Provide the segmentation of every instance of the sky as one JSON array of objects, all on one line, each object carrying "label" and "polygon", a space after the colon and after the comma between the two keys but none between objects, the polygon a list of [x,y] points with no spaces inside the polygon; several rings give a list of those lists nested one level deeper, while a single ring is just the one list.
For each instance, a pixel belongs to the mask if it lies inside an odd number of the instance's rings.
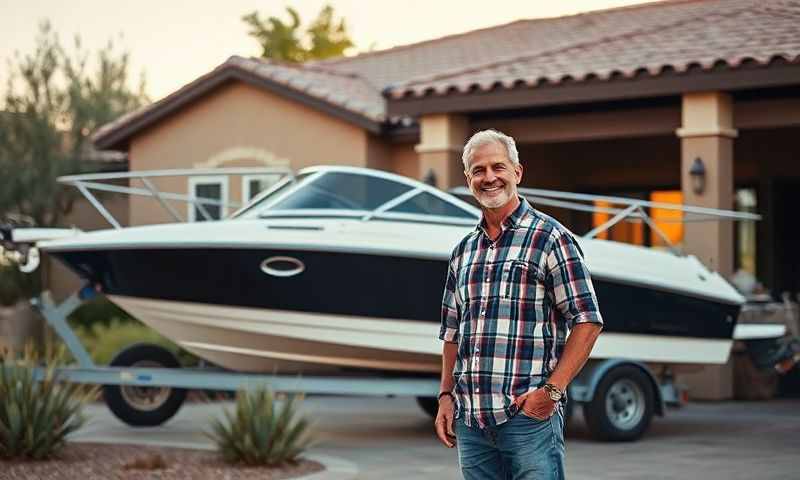
[{"label": "sky", "polygon": [[38,25],[45,19],[49,20],[65,45],[70,46],[75,35],[79,35],[85,48],[90,51],[98,50],[113,39],[120,49],[130,53],[133,85],[144,71],[147,84],[146,90],[151,99],[158,100],[211,70],[232,55],[257,56],[261,52],[257,42],[247,35],[247,28],[240,17],[257,10],[263,18],[272,15],[289,20],[285,10],[288,5],[297,10],[304,25],[312,20],[325,4],[331,4],[337,16],[345,17],[357,53],[372,48],[383,49],[528,18],[551,17],[645,2],[648,0],[363,0],[261,0],[190,1],[176,0],[0,0],[0,93],[4,92],[9,72],[7,61],[18,51],[22,55],[33,52]]}]

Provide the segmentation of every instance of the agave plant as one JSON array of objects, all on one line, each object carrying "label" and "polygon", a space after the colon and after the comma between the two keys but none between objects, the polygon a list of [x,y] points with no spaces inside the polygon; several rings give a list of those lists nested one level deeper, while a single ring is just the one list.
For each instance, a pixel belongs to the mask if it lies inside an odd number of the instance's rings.
[{"label": "agave plant", "polygon": [[205,434],[216,443],[217,448],[227,462],[252,465],[269,466],[297,462],[299,455],[310,445],[309,422],[297,414],[297,408],[303,396],[291,395],[278,404],[272,392],[264,387],[252,390],[243,389],[237,392],[235,412],[224,410],[224,420],[214,419],[211,425],[212,431]]},{"label": "agave plant", "polygon": [[81,385],[59,381],[55,370],[57,363],[54,359],[64,357],[63,349],[55,353],[49,350],[45,357],[49,359],[37,379],[36,369],[38,356],[33,346],[27,345],[21,357],[10,351],[1,352],[0,375],[0,458],[15,458],[44,459],[56,453],[64,444],[66,436],[82,427],[87,419],[81,413],[83,406],[97,396],[97,388],[87,388]]}]

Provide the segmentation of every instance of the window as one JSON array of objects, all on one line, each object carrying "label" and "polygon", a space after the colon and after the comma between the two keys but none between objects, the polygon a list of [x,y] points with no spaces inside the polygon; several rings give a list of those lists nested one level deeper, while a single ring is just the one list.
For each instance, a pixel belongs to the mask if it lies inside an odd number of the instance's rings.
[{"label": "window", "polygon": [[451,204],[432,194],[427,192],[422,192],[387,211],[391,212],[419,214],[427,215],[450,216],[468,218],[472,219],[476,217],[468,212]]},{"label": "window", "polygon": [[[650,228],[643,222],[622,220],[609,229],[599,233],[596,238],[610,240],[638,245],[645,245],[657,248],[668,248],[669,246],[656,231]],[[679,210],[652,207],[645,209],[655,224],[665,235],[670,241],[672,245],[680,246],[683,240],[683,212]],[[683,202],[683,196],[681,190],[656,190],[644,193],[624,192],[614,192],[618,196],[623,196],[634,200],[638,198],[656,203],[673,204],[681,206]],[[611,219],[614,214],[605,212],[594,212],[592,218],[592,228],[596,227]],[[595,207],[605,209],[621,209],[627,206],[600,200],[594,201]]]},{"label": "window", "polygon": [[[679,210],[656,208],[651,208],[649,213],[654,222],[670,241],[674,245],[680,246],[683,241],[683,212]],[[683,206],[683,193],[679,190],[663,190],[651,192],[650,197],[651,202],[659,203],[674,204],[678,206]],[[650,228],[650,245],[657,247],[668,247],[659,234]]]},{"label": "window", "polygon": [[[202,199],[218,201],[227,204],[228,200],[228,192],[227,177],[223,176],[201,176],[197,177],[190,177],[189,184],[190,197],[194,199]],[[212,220],[218,220],[224,217],[227,213],[223,206],[217,205],[203,204],[204,208]],[[188,218],[190,222],[207,220],[197,205],[193,203],[188,203]]]},{"label": "window", "polygon": [[305,172],[297,175],[293,178],[289,176],[284,176],[277,182],[261,192],[251,199],[252,203],[248,204],[238,211],[233,214],[231,218],[245,218],[257,215],[258,210],[265,205],[269,204],[282,194],[299,183],[313,173]]},{"label": "window", "polygon": [[[599,233],[595,238],[640,245],[644,244],[644,224],[641,222],[630,222],[623,220],[614,225],[610,228]],[[601,212],[594,212],[592,215],[592,229],[610,220],[614,215],[613,213]],[[594,207],[602,209],[625,208],[610,202],[599,200],[595,200]]]},{"label": "window", "polygon": [[242,178],[242,203],[246,204],[252,200],[257,195],[261,192],[269,188],[276,183],[284,174],[279,174],[244,175]]},{"label": "window", "polygon": [[270,210],[319,209],[328,209],[370,211],[412,188],[407,185],[378,177],[341,172],[327,172],[310,183],[274,205]]}]

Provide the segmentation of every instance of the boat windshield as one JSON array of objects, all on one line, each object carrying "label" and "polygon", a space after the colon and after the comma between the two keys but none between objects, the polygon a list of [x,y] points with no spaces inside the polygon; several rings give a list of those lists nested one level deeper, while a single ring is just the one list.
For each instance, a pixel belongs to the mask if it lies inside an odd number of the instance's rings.
[{"label": "boat windshield", "polygon": [[353,217],[367,220],[373,218],[442,223],[474,224],[480,214],[475,208],[451,195],[419,182],[383,172],[361,171],[320,170],[298,174],[294,179],[286,179],[258,197],[249,205],[233,216],[240,218],[269,217]]}]

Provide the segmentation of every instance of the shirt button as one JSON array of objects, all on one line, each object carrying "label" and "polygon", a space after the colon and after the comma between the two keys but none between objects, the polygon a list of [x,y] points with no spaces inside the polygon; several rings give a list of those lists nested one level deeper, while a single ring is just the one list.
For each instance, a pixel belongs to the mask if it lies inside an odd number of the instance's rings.
[{"label": "shirt button", "polygon": [[476,388],[476,392],[480,393],[478,392],[480,392],[480,388]]}]

